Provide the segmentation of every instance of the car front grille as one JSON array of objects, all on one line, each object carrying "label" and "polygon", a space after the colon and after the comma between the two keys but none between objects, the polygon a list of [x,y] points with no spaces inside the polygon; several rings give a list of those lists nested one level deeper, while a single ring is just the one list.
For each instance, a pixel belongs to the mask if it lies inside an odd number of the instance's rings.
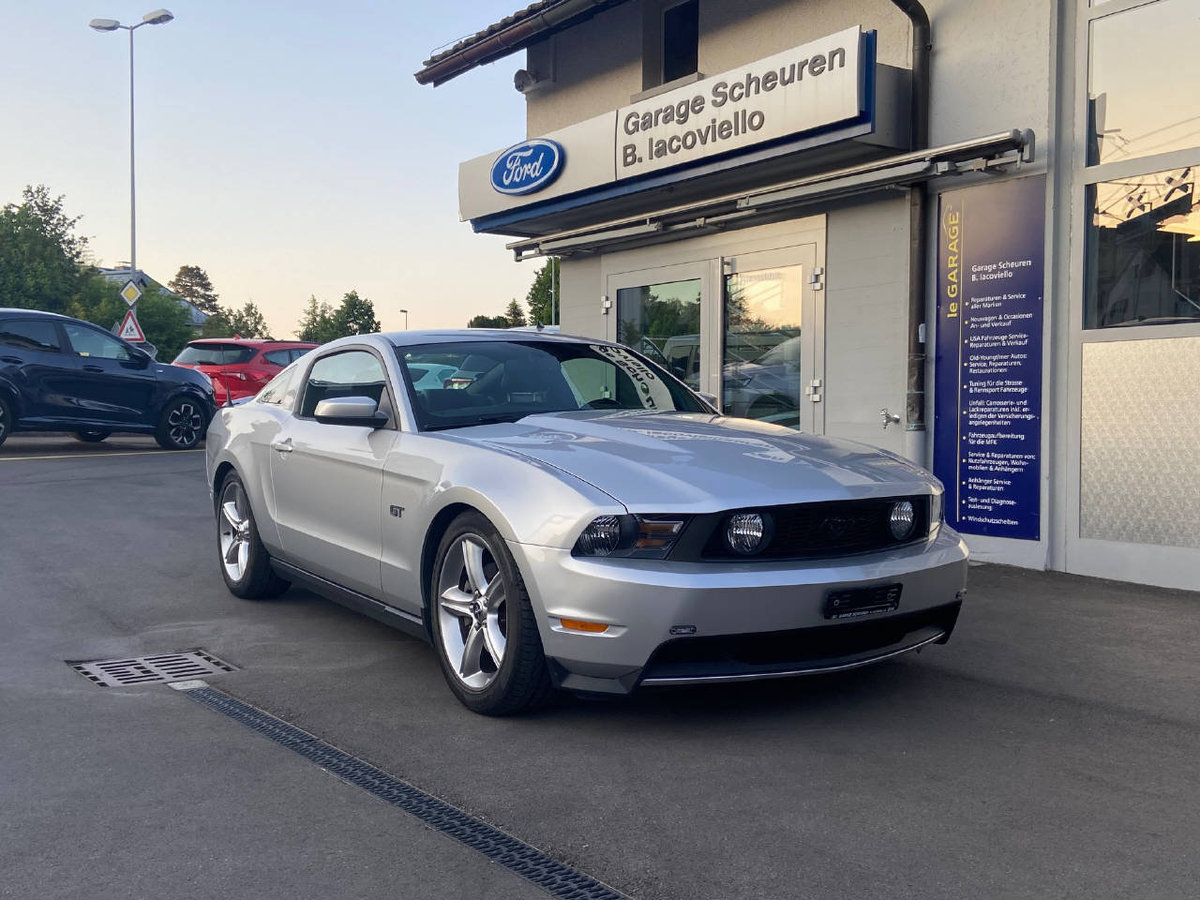
[{"label": "car front grille", "polygon": [[[739,555],[730,550],[724,539],[725,527],[732,512],[711,518],[716,520],[707,524],[711,529],[700,555],[705,560],[792,559],[816,558],[870,552],[925,539],[929,530],[929,496],[911,496],[889,498],[795,504],[764,508],[757,511],[769,514],[773,522],[773,534],[764,549],[752,556]],[[889,530],[889,518],[894,505],[903,499],[913,503],[915,519],[911,535],[898,541]]]}]

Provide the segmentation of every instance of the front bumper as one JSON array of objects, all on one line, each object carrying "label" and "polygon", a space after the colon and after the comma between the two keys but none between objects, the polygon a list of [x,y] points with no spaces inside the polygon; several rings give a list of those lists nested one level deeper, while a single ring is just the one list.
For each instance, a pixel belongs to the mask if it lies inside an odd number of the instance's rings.
[{"label": "front bumper", "polygon": [[[935,541],[874,554],[836,559],[753,563],[680,563],[652,560],[576,558],[567,550],[509,543],[530,593],[551,670],[562,688],[624,694],[640,685],[743,680],[843,669],[878,661],[932,642],[946,642],[954,626],[967,580],[967,549],[957,534],[944,526]],[[900,603],[895,611],[842,620],[826,620],[823,609],[829,591],[902,584]],[[588,634],[563,628],[563,618],[608,624],[605,634]]]}]

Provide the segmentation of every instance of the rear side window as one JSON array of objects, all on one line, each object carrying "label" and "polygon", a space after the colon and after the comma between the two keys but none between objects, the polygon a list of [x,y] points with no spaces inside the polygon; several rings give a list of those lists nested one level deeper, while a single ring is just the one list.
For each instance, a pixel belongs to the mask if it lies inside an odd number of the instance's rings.
[{"label": "rear side window", "polygon": [[128,361],[131,357],[128,346],[121,341],[96,329],[74,324],[64,324],[64,329],[75,353],[83,357]]},{"label": "rear side window", "polygon": [[61,352],[61,347],[56,326],[53,322],[41,320],[12,320],[0,323],[0,344],[25,349],[46,352]]},{"label": "rear side window", "polygon": [[291,350],[284,349],[267,352],[263,354],[263,358],[267,363],[278,366],[285,366],[296,358]]},{"label": "rear side window", "polygon": [[175,359],[173,363],[188,365],[234,365],[246,363],[255,355],[256,348],[233,344],[197,344],[188,344]]},{"label": "rear side window", "polygon": [[284,403],[286,397],[294,399],[295,391],[293,387],[299,367],[290,367],[274,377],[260,393],[257,397],[258,402],[278,405]]}]

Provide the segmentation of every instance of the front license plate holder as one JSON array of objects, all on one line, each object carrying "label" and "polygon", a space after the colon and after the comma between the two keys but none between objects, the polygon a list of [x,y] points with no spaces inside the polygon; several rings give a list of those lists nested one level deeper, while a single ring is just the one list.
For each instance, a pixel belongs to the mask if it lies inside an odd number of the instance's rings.
[{"label": "front license plate holder", "polygon": [[894,583],[867,587],[832,591],[826,595],[823,611],[825,619],[846,619],[893,611],[898,608],[903,584]]}]

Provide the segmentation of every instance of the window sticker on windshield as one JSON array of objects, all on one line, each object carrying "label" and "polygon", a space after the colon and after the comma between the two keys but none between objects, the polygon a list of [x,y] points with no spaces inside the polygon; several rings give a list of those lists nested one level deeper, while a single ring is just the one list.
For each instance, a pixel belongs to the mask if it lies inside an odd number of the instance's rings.
[{"label": "window sticker on windshield", "polygon": [[630,377],[636,386],[638,399],[646,410],[673,410],[675,405],[668,386],[661,380],[651,367],[623,348],[604,345],[588,345],[590,349],[606,358]]}]

